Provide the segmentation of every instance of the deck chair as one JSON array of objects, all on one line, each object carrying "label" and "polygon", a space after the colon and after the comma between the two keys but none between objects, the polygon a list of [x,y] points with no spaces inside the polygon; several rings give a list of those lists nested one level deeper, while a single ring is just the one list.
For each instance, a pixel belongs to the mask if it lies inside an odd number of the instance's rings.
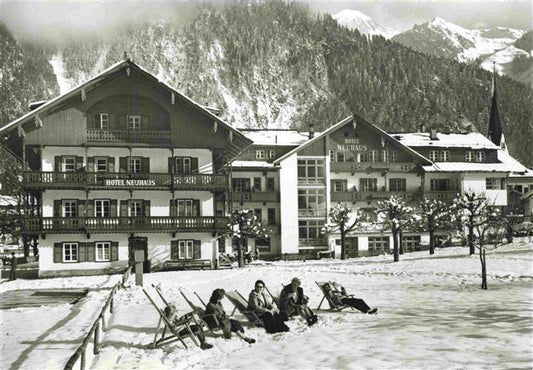
[{"label": "deck chair", "polygon": [[[189,334],[185,334],[190,337],[193,342],[196,346],[200,346],[199,341],[190,326],[195,322],[193,317],[190,313],[180,317],[179,323],[171,323],[163,311],[159,308],[154,300],[145,289],[142,290],[159,314],[159,319],[152,345],[152,350],[164,344],[168,344],[179,340],[186,349],[188,347],[184,340],[184,336],[179,334],[185,328]],[[167,331],[171,333],[166,336]],[[165,300],[165,305],[169,304]]]},{"label": "deck chair", "polygon": [[[279,307],[280,298],[279,297],[279,293],[277,296],[272,294],[266,285],[265,284],[265,289],[267,292],[271,297],[278,307]],[[282,287],[283,289],[283,285],[282,283]]]},{"label": "deck chair", "polygon": [[245,316],[248,321],[258,327],[263,327],[263,322],[254,311],[248,308],[248,303],[244,297],[236,290],[231,291],[226,291],[226,298],[233,304],[234,308],[230,316],[233,316],[237,309],[241,314]]},{"label": "deck chair", "polygon": [[[204,307],[197,306],[186,296],[184,292],[180,289],[180,293],[185,300],[200,319],[200,325],[210,331],[214,334],[216,330],[221,330],[221,326],[215,314],[205,314],[206,305],[199,295],[195,292],[194,293],[200,301]],[[209,325],[209,321],[211,321],[213,325]]]},{"label": "deck chair", "polygon": [[[348,305],[341,304],[339,305],[334,302],[330,294],[329,294],[325,291],[324,286],[327,282],[328,281],[323,282],[319,282],[315,281],[316,284],[320,289],[323,295],[323,297],[317,309],[318,310],[321,306],[324,300],[327,300],[331,309],[334,310],[341,311],[347,308],[352,308],[350,309],[355,310],[354,308]],[[353,297],[353,295],[348,295],[345,297]]]}]

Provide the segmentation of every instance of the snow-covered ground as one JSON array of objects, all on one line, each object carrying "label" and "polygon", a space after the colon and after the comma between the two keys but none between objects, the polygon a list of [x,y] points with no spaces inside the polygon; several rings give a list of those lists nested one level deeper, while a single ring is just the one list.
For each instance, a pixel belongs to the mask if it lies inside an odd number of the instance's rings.
[{"label": "snow-covered ground", "polygon": [[[379,314],[374,316],[349,311],[337,312],[318,310],[319,322],[309,329],[299,317],[289,322],[291,332],[271,335],[258,328],[247,328],[248,335],[257,339],[257,343],[249,345],[239,339],[225,340],[219,337],[207,338],[215,347],[205,352],[193,346],[186,350],[176,342],[155,350],[149,349],[159,317],[138,286],[118,291],[115,300],[115,310],[102,344],[102,351],[91,363],[92,369],[222,368],[241,369],[256,368],[297,369],[322,368],[531,368],[533,364],[533,244],[520,241],[489,252],[487,258],[489,290],[480,290],[480,266],[478,256],[468,256],[465,248],[438,249],[434,256],[419,252],[403,255],[398,263],[391,262],[392,256],[371,257],[340,261],[283,262],[254,264],[242,269],[215,271],[194,271],[145,274],[145,288],[155,283],[160,285],[167,299],[174,302],[183,313],[189,309],[179,293],[179,287],[196,303],[195,291],[206,301],[214,288],[237,289],[247,297],[256,279],[263,278],[273,293],[278,293],[282,283],[288,283],[293,276],[300,277],[312,308],[317,307],[322,296],[314,280],[335,280],[379,310]],[[2,368],[9,368],[16,361],[16,367],[37,368],[27,362],[39,349],[43,368],[55,359],[53,344],[61,331],[72,332],[70,340],[79,339],[81,331],[62,324],[62,317],[77,306],[60,305],[38,309],[17,309],[2,311]],[[43,280],[50,287],[55,284],[77,286],[81,280],[96,287],[103,277],[84,278]],[[26,333],[31,314],[34,321],[42,321],[42,333]],[[0,284],[2,290],[25,288],[36,281],[18,282]],[[231,303],[223,301],[227,312],[231,312]],[[90,320],[76,320],[77,328]],[[45,343],[37,346],[38,339]],[[147,289],[156,297],[153,289]]]}]

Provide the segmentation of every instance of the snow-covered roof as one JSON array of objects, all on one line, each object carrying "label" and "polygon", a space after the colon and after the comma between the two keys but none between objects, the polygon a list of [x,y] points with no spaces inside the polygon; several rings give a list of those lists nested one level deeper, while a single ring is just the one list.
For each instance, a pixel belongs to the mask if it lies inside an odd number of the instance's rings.
[{"label": "snow-covered roof", "polygon": [[17,204],[17,202],[15,198],[9,196],[1,195],[0,196],[0,206],[3,207],[16,206]]},{"label": "snow-covered roof", "polygon": [[404,133],[390,134],[395,138],[401,142],[401,143],[410,147],[433,147],[456,148],[487,149],[499,149],[500,147],[495,144],[486,137],[479,133],[468,133],[464,134],[458,133],[437,133],[435,141],[430,138],[430,133],[422,132],[416,133]]},{"label": "snow-covered roof", "polygon": [[495,172],[508,173],[506,172],[525,173],[528,169],[521,164],[501,149],[497,153],[497,157],[500,162],[496,163],[465,162],[436,162],[431,166],[423,166],[424,171],[429,172]]},{"label": "snow-covered roof", "polygon": [[514,172],[509,175],[510,178],[533,178],[533,170],[527,168],[525,172]]},{"label": "snow-covered roof", "polygon": [[274,168],[274,164],[263,161],[252,161],[236,160],[232,162],[232,168]]},{"label": "snow-covered roof", "polygon": [[248,139],[252,140],[255,145],[278,145],[282,146],[295,145],[299,145],[308,140],[308,132],[302,132],[295,130],[271,129],[262,130],[256,129],[239,129]]}]

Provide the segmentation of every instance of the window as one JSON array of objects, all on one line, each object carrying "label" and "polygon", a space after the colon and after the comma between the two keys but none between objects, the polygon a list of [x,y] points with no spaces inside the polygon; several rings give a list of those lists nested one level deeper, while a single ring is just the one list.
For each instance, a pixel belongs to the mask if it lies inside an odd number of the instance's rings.
[{"label": "window", "polygon": [[265,151],[263,150],[256,150],[256,159],[265,159]]},{"label": "window", "polygon": [[440,154],[440,160],[441,162],[445,162],[450,160],[450,152],[448,151],[441,151]]},{"label": "window", "polygon": [[95,217],[110,217],[110,200],[106,199],[96,199],[94,200],[95,204]]},{"label": "window", "polygon": [[375,178],[361,178],[360,181],[360,187],[361,191],[367,192],[372,191],[377,191],[377,179]]},{"label": "window", "polygon": [[257,177],[253,178],[253,191],[261,191],[261,178]]},{"label": "window", "polygon": [[429,152],[429,159],[434,162],[437,161],[438,153],[438,151],[433,150]]},{"label": "window", "polygon": [[467,151],[465,154],[465,161],[468,162],[473,162],[474,160],[474,152],[472,151]]},{"label": "window", "polygon": [[193,240],[179,240],[178,243],[178,259],[192,259],[193,257],[193,247],[194,245]]},{"label": "window", "polygon": [[234,192],[249,192],[251,188],[250,183],[250,179],[246,178],[233,178],[232,181],[232,188]]},{"label": "window", "polygon": [[403,246],[405,250],[409,250],[411,251],[415,250],[415,248],[419,247],[421,242],[421,237],[419,236],[403,236],[402,239]]},{"label": "window", "polygon": [[76,171],[76,157],[72,156],[66,156],[64,157],[63,158],[63,172],[72,172]]},{"label": "window", "polygon": [[110,261],[110,242],[96,242],[95,245],[95,261],[99,262],[106,261]]},{"label": "window", "polygon": [[386,163],[390,161],[389,155],[389,151],[385,150],[382,150],[381,155],[382,162],[385,162]]},{"label": "window", "polygon": [[275,151],[273,150],[269,150],[268,153],[268,159],[271,159],[275,157]]},{"label": "window", "polygon": [[107,113],[101,113],[100,116],[100,126],[99,128],[103,130],[107,130],[109,127],[109,118]]},{"label": "window", "polygon": [[387,237],[368,237],[368,248],[369,252],[376,253],[389,251],[390,250],[389,243],[389,238]]},{"label": "window", "polygon": [[77,217],[77,200],[63,200],[63,217],[70,218]]},{"label": "window", "polygon": [[329,154],[330,162],[335,162],[335,151],[331,150],[329,150]]},{"label": "window", "polygon": [[254,209],[254,214],[256,217],[257,221],[262,222],[262,209],[258,208],[256,209]]},{"label": "window", "polygon": [[376,150],[373,150],[369,151],[369,162],[378,162],[378,151]]},{"label": "window", "polygon": [[266,238],[257,238],[255,241],[256,248],[257,248],[264,251],[270,251],[270,238],[268,237]]},{"label": "window", "polygon": [[496,190],[505,189],[505,180],[502,178],[486,178],[486,189],[489,190]]},{"label": "window", "polygon": [[192,171],[192,161],[190,157],[176,157],[176,173],[179,174],[190,174]]},{"label": "window", "polygon": [[108,159],[105,157],[97,157],[96,160],[96,172],[108,172]]},{"label": "window", "polygon": [[324,159],[298,159],[298,180],[309,183],[309,182],[313,183],[322,182],[323,184],[324,176]]},{"label": "window", "polygon": [[367,154],[365,153],[359,153],[358,156],[358,161],[361,162],[367,162],[368,160]]},{"label": "window", "polygon": [[476,162],[484,162],[485,160],[485,152],[483,151],[479,151],[477,152],[476,153]]},{"label": "window", "polygon": [[431,191],[447,191],[452,190],[450,184],[450,180],[448,179],[431,179],[430,183]]},{"label": "window", "polygon": [[142,217],[143,215],[143,201],[141,200],[133,200],[131,203],[131,216],[134,217]]},{"label": "window", "polygon": [[398,156],[397,151],[392,151],[391,154],[391,162],[395,162],[394,163],[398,161]]},{"label": "window", "polygon": [[268,211],[268,224],[271,225],[275,225],[276,223],[276,215],[275,208],[268,208],[267,213]]},{"label": "window", "polygon": [[343,192],[347,191],[347,180],[332,180],[332,191],[335,192]]},{"label": "window", "polygon": [[339,162],[345,162],[345,153],[341,152],[337,152],[336,155],[336,161]]},{"label": "window", "polygon": [[129,160],[129,169],[131,173],[141,173],[142,169],[142,158],[140,157],[130,157]]},{"label": "window", "polygon": [[78,244],[76,243],[63,243],[63,262],[77,262],[78,260]]},{"label": "window", "polygon": [[300,215],[314,216],[325,215],[326,211],[325,195],[324,189],[299,189],[298,192],[298,206]]},{"label": "window", "polygon": [[392,178],[390,179],[389,180],[389,191],[394,191],[398,192],[402,191],[406,191],[406,179],[398,178]]},{"label": "window", "polygon": [[193,200],[191,199],[181,199],[177,200],[177,215],[180,216],[192,216],[193,214]]},{"label": "window", "polygon": [[139,115],[129,115],[128,118],[128,129],[131,130],[140,130],[141,128],[141,116]]},{"label": "window", "polygon": [[275,182],[274,178],[266,178],[266,190],[269,191],[275,191]]},{"label": "window", "polygon": [[301,243],[308,244],[316,244],[322,242],[328,242],[324,240],[323,234],[322,236],[321,231],[324,225],[325,220],[303,220],[299,222],[299,239]]}]

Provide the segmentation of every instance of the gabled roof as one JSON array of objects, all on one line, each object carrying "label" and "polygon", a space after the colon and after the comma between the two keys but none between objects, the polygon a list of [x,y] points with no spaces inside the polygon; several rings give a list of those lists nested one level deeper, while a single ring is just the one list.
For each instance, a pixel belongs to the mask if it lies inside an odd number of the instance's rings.
[{"label": "gabled roof", "polygon": [[391,135],[403,144],[410,147],[462,148],[479,149],[500,149],[500,147],[496,145],[487,138],[479,133],[468,133],[464,134],[458,133],[436,133],[436,139],[431,139],[430,133],[424,132],[416,132],[414,133],[396,133]]},{"label": "gabled roof", "polygon": [[30,112],[0,128],[0,134],[8,132],[33,119],[40,113],[45,111],[51,107],[66,101],[81,93],[83,89],[86,89],[94,86],[106,79],[126,68],[131,68],[136,70],[157,84],[168,90],[170,94],[175,94],[175,98],[180,99],[196,109],[207,117],[215,121],[230,132],[233,132],[233,141],[239,144],[236,150],[237,154],[253,143],[246,137],[238,130],[234,128],[216,115],[208,109],[167,84],[159,80],[153,75],[130,60],[126,59],[111,66],[96,76],[65,93],[49,101]]},{"label": "gabled roof", "polygon": [[308,139],[308,133],[295,130],[279,129],[240,129],[241,132],[248,138],[253,141],[253,145],[278,146],[291,146],[300,145]]},{"label": "gabled roof", "polygon": [[296,153],[302,149],[314,143],[347,124],[355,120],[358,124],[362,124],[366,125],[375,131],[380,135],[383,135],[416,158],[420,160],[423,164],[432,165],[433,163],[429,160],[414,150],[405,145],[383,130],[360,117],[360,116],[354,114],[347,117],[336,124],[330,127],[313,138],[295,148],[273,162],[275,164],[279,163],[290,156]]}]

